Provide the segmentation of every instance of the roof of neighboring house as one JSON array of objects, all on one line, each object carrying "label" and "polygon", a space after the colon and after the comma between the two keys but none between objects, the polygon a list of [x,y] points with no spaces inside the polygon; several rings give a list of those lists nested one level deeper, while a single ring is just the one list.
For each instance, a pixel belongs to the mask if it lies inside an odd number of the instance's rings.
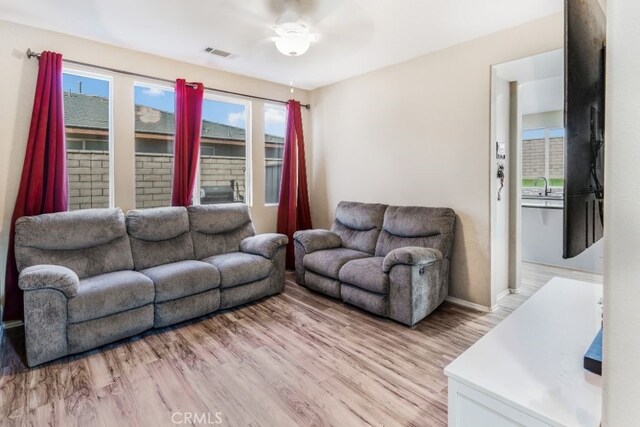
[{"label": "roof of neighboring house", "polygon": [[[108,130],[109,105],[108,98],[99,96],[65,92],[64,97],[65,123],[68,127],[102,130]],[[135,105],[135,128],[136,132],[170,135],[174,134],[175,122],[173,113],[168,112],[141,105]],[[245,129],[235,127],[220,123],[203,120],[202,138],[245,141]],[[269,143],[284,143],[284,138],[277,136],[265,134],[265,141]]]}]

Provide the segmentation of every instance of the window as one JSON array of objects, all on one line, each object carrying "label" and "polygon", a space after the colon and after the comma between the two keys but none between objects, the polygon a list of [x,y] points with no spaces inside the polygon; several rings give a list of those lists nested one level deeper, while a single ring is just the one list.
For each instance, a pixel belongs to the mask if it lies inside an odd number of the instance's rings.
[{"label": "window", "polygon": [[113,205],[112,189],[111,130],[111,78],[81,71],[64,70],[63,78],[67,163],[67,171],[69,183],[69,210],[93,208],[105,208]]},{"label": "window", "polygon": [[266,204],[277,204],[279,200],[279,196],[284,150],[284,142],[286,123],[286,107],[282,105],[265,105],[265,200]]},{"label": "window", "polygon": [[135,166],[136,188],[136,208],[146,208],[167,206],[171,205],[171,198],[173,171],[173,155],[175,119],[174,114],[174,89],[150,84],[134,84],[135,119]]},{"label": "window", "polygon": [[523,188],[539,188],[545,186],[542,177],[547,179],[549,188],[560,189],[564,187],[564,128],[548,128],[546,129],[538,129],[524,130],[522,136],[522,184]]},{"label": "window", "polygon": [[249,175],[250,167],[247,155],[250,151],[248,142],[249,104],[245,102],[224,97],[205,94],[205,98],[203,103],[201,145],[199,169],[199,179],[198,192],[193,199],[202,204],[209,204],[239,202],[250,203]]}]

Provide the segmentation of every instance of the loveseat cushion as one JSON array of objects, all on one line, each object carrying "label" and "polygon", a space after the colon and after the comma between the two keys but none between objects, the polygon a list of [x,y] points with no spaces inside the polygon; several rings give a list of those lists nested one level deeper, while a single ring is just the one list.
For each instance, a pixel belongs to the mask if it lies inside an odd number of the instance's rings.
[{"label": "loveseat cushion", "polygon": [[202,261],[213,265],[220,272],[220,288],[228,288],[256,281],[264,278],[270,275],[272,271],[272,262],[261,256],[239,252],[226,253],[228,254],[217,255],[203,259]]},{"label": "loveseat cushion", "polygon": [[389,206],[385,212],[383,226],[376,247],[375,256],[385,256],[395,249],[412,246],[438,249],[446,259],[450,257],[453,240],[453,234],[456,217],[454,210],[447,208],[440,208],[405,206]]},{"label": "loveseat cushion", "polygon": [[368,291],[383,294],[388,294],[389,290],[389,275],[382,271],[383,257],[370,257],[349,261],[339,270],[339,278],[341,282],[349,284]]},{"label": "loveseat cushion", "polygon": [[339,235],[328,230],[320,229],[311,229],[305,230],[296,231],[293,236],[294,240],[298,242],[302,247],[305,253],[309,254],[315,251],[338,248],[342,246],[342,241]]},{"label": "loveseat cushion", "polygon": [[116,313],[140,307],[153,302],[155,293],[153,281],[141,273],[130,271],[118,271],[90,277],[80,280],[78,292],[75,297],[68,300],[68,323],[76,323],[99,318]]},{"label": "loveseat cushion", "polygon": [[220,275],[217,269],[211,264],[199,261],[191,260],[186,260],[158,266],[147,269],[141,271],[141,273],[150,278],[154,283],[155,287],[155,302],[162,302],[196,294],[219,287],[220,283]]},{"label": "loveseat cushion", "polygon": [[382,226],[387,205],[370,203],[347,202],[343,201],[338,204],[336,209],[335,218],[331,231],[341,237],[342,247],[368,253],[374,255],[376,245]]},{"label": "loveseat cushion", "polygon": [[340,269],[348,262],[355,259],[370,257],[367,253],[345,248],[338,248],[336,249],[331,249],[318,251],[305,255],[303,261],[304,267],[314,272],[331,278],[338,279]]},{"label": "loveseat cushion", "polygon": [[428,265],[443,259],[442,254],[438,249],[431,248],[407,246],[401,248],[395,249],[385,256],[382,265],[382,270],[388,273],[395,265],[424,266]]}]

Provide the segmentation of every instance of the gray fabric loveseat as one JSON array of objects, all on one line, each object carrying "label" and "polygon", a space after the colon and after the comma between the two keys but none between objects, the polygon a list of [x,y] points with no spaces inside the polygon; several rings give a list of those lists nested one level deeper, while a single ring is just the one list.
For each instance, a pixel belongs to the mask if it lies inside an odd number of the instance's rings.
[{"label": "gray fabric loveseat", "polygon": [[336,210],[335,219],[331,230],[307,230],[296,232],[294,238],[296,269],[296,279],[299,284],[377,314],[411,326],[425,317],[443,302],[448,294],[450,258],[452,249],[455,220],[455,212],[449,208],[402,207],[351,202],[340,202]]},{"label": "gray fabric loveseat", "polygon": [[125,216],[120,209],[93,209],[20,218],[16,224],[16,261],[20,272],[19,285],[24,292],[27,363],[33,366],[67,355],[80,352],[140,333],[151,328],[165,326],[256,300],[283,291],[286,236],[275,234],[256,235],[247,206],[240,204],[176,207],[131,211]]}]

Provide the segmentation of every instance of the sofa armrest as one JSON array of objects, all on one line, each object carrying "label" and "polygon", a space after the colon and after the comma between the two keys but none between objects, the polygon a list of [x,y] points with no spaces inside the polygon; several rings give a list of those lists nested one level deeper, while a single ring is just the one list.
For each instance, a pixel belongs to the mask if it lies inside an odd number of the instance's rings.
[{"label": "sofa armrest", "polygon": [[288,239],[285,235],[274,233],[266,233],[243,239],[240,244],[240,250],[243,252],[261,256],[270,259],[274,256],[278,249],[287,245],[288,243]]},{"label": "sofa armrest", "polygon": [[438,250],[433,248],[417,247],[403,247],[391,251],[384,259],[382,266],[383,272],[387,273],[396,265],[408,265],[412,266],[419,265],[429,265],[442,259],[442,253]]},{"label": "sofa armrest", "polygon": [[79,279],[76,273],[66,267],[55,265],[36,265],[23,269],[19,276],[19,287],[23,290],[54,289],[62,292],[68,298],[72,298],[78,293]]},{"label": "sofa armrest", "polygon": [[295,232],[293,238],[303,246],[306,254],[321,250],[338,248],[342,246],[342,240],[340,236],[328,230],[320,229],[315,229],[313,230],[304,230]]}]

